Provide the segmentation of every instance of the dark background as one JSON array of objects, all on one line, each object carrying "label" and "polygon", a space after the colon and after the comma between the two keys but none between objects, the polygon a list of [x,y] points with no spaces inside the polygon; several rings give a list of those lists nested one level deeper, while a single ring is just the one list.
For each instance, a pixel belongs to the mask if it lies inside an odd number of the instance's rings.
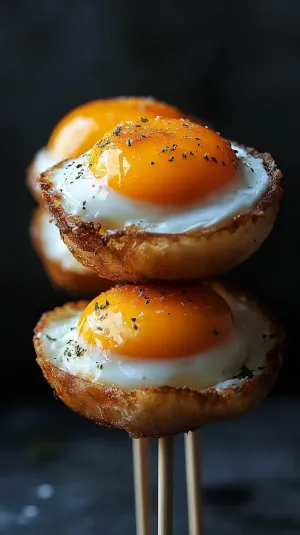
[{"label": "dark background", "polygon": [[36,150],[46,143],[51,130],[62,116],[73,107],[91,99],[122,95],[151,95],[169,102],[212,123],[223,135],[271,153],[284,173],[285,197],[275,230],[259,252],[231,275],[253,290],[271,305],[288,329],[290,340],[287,358],[275,392],[288,394],[297,392],[300,368],[298,343],[300,258],[298,253],[300,222],[298,167],[300,154],[298,126],[300,114],[299,24],[300,20],[300,2],[296,0],[234,0],[206,2],[172,1],[146,3],[141,0],[105,2],[89,0],[82,1],[2,0],[0,10],[1,76],[0,95],[2,106],[0,130],[2,187],[1,224],[1,295],[2,299],[1,344],[1,395],[33,397],[50,393],[35,363],[31,340],[33,328],[42,312],[70,298],[53,290],[30,246],[28,235],[28,226],[34,203],[25,187],[25,170]]},{"label": "dark background", "polygon": [[[290,342],[283,370],[271,397],[254,411],[234,421],[209,426],[201,431],[201,448],[203,452],[204,514],[207,535],[300,535],[300,472],[299,389],[299,350],[300,192],[298,173],[300,153],[298,127],[300,115],[300,0],[166,0],[146,2],[142,0],[0,0],[0,98],[2,103],[0,126],[1,168],[1,289],[0,490],[0,532],[4,535],[94,535],[101,533],[115,535],[134,534],[134,505],[130,440],[125,433],[98,428],[55,401],[35,362],[32,344],[32,330],[42,312],[71,298],[52,289],[40,263],[31,249],[28,234],[29,221],[35,204],[25,186],[25,170],[37,150],[47,142],[51,130],[62,116],[73,107],[91,99],[123,95],[151,95],[169,102],[212,123],[223,135],[271,153],[284,173],[285,198],[274,231],[259,252],[230,275],[258,294],[271,306],[287,327]],[[174,535],[187,534],[187,522],[183,436],[175,439],[175,500]],[[151,478],[153,505],[153,527],[156,522],[156,440],[152,441]],[[52,495],[42,499],[40,492],[45,483]]]}]

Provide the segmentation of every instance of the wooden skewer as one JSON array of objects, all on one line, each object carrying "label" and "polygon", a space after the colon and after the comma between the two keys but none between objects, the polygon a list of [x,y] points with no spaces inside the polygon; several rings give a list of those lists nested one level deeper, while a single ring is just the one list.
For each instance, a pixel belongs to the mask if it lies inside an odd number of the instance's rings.
[{"label": "wooden skewer", "polygon": [[173,437],[165,437],[159,439],[158,444],[158,535],[172,535],[173,529]]},{"label": "wooden skewer", "polygon": [[151,531],[150,497],[149,463],[149,440],[145,438],[139,439],[132,439],[133,453],[134,480],[135,498],[136,533],[136,535],[150,535]]},{"label": "wooden skewer", "polygon": [[199,452],[199,444],[197,432],[196,431],[185,434],[185,448],[186,470],[187,492],[188,511],[189,521],[189,535],[203,535],[202,497],[200,471]]}]

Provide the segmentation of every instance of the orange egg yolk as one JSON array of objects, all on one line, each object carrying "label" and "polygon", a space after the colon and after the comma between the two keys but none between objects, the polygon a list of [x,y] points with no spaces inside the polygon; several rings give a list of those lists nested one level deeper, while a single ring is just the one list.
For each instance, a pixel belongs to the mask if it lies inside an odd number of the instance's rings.
[{"label": "orange egg yolk", "polygon": [[90,170],[104,185],[108,185],[117,192],[133,199],[163,205],[181,206],[194,203],[208,195],[229,184],[237,175],[238,161],[234,152],[227,141],[222,138],[219,134],[205,127],[187,120],[158,118],[150,119],[144,118],[143,121],[127,123],[119,125],[94,146],[89,161]]},{"label": "orange egg yolk", "polygon": [[75,109],[68,114],[58,123],[51,136],[48,143],[48,147],[59,159],[70,158],[75,158],[92,148],[95,143],[108,131],[122,121],[138,121],[145,116],[150,117],[162,116],[169,117],[182,117],[182,112],[176,108],[167,104],[147,98],[115,98],[117,99],[98,100],[87,103]]},{"label": "orange egg yolk", "polygon": [[99,349],[104,352],[119,354],[126,358],[166,359],[182,357],[187,357],[218,346],[226,341],[232,331],[232,315],[229,307],[222,297],[208,287],[201,285],[186,286],[156,285],[134,286],[125,284],[117,286],[103,293],[91,302],[82,313],[79,323],[79,335],[86,346]]}]

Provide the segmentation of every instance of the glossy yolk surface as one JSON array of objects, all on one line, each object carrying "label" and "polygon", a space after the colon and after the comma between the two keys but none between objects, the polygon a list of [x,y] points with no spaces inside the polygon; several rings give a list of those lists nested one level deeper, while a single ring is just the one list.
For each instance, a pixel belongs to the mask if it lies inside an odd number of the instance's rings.
[{"label": "glossy yolk surface", "polygon": [[182,117],[182,112],[176,108],[167,104],[150,99],[142,98],[119,98],[103,100],[93,101],[83,105],[75,109],[68,114],[58,123],[51,136],[48,143],[48,148],[59,158],[74,158],[79,156],[93,147],[93,146],[105,133],[113,128],[122,121],[137,121],[145,116],[150,117],[162,116],[169,117]]},{"label": "glossy yolk surface", "polygon": [[230,335],[232,328],[232,315],[227,303],[214,291],[202,285],[182,286],[162,285],[158,284],[141,286],[119,285],[100,295],[89,304],[82,314],[79,323],[79,335],[88,347],[97,347],[104,352],[112,352],[122,355],[126,358],[169,359],[179,357],[189,356],[222,344]]},{"label": "glossy yolk surface", "polygon": [[103,186],[107,185],[119,193],[136,200],[140,200],[162,205],[180,206],[193,203],[225,186],[236,177],[238,164],[235,152],[231,148],[229,144],[217,133],[196,123],[181,119],[166,119],[160,118],[150,119],[144,118],[144,121],[121,124],[102,138],[94,147],[91,154],[89,164],[91,172],[100,180]]}]

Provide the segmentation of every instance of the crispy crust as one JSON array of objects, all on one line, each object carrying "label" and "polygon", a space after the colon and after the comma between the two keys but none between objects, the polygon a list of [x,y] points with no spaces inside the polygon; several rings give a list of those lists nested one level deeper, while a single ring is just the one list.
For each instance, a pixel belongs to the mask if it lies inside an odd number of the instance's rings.
[{"label": "crispy crust", "polygon": [[98,293],[107,289],[111,286],[111,282],[105,279],[102,279],[91,270],[87,269],[82,271],[76,271],[66,270],[59,262],[47,257],[42,240],[41,231],[42,218],[46,209],[41,207],[36,208],[33,214],[30,227],[30,234],[33,247],[41,260],[49,278],[54,287],[59,288],[78,295],[89,295],[93,296]]},{"label": "crispy crust", "polygon": [[114,280],[126,280],[135,282],[147,279],[176,280],[187,279],[204,279],[216,276],[239,264],[256,251],[272,230],[279,208],[282,192],[280,181],[282,175],[270,154],[258,152],[254,149],[240,145],[251,155],[261,158],[270,179],[270,184],[264,195],[257,203],[250,212],[238,214],[227,223],[205,229],[199,229],[181,234],[162,234],[128,229],[122,230],[109,230],[103,235],[98,234],[102,225],[82,221],[79,217],[68,215],[61,205],[61,194],[51,188],[51,172],[59,166],[55,166],[40,176],[40,184],[43,196],[61,231],[66,244],[77,259],[84,265],[94,270],[98,275]]},{"label": "crispy crust", "polygon": [[39,335],[53,316],[67,317],[71,310],[81,310],[86,306],[87,302],[78,302],[65,305],[43,315],[35,329],[34,344],[38,363],[46,379],[54,389],[58,397],[69,407],[76,412],[92,420],[99,425],[124,429],[133,437],[154,437],[165,436],[190,431],[209,423],[234,417],[259,404],[271,389],[277,377],[282,361],[282,352],[285,346],[285,338],[283,330],[278,324],[274,323],[277,339],[276,346],[267,354],[265,370],[259,375],[245,381],[238,387],[228,387],[217,391],[213,387],[197,391],[186,387],[178,388],[165,386],[154,388],[144,388],[127,391],[115,386],[96,384],[61,370],[46,359]]},{"label": "crispy crust", "polygon": [[40,204],[44,204],[44,200],[38,180],[38,176],[36,170],[35,162],[33,161],[29,166],[27,169],[26,174],[26,184],[30,192],[35,200]]}]

